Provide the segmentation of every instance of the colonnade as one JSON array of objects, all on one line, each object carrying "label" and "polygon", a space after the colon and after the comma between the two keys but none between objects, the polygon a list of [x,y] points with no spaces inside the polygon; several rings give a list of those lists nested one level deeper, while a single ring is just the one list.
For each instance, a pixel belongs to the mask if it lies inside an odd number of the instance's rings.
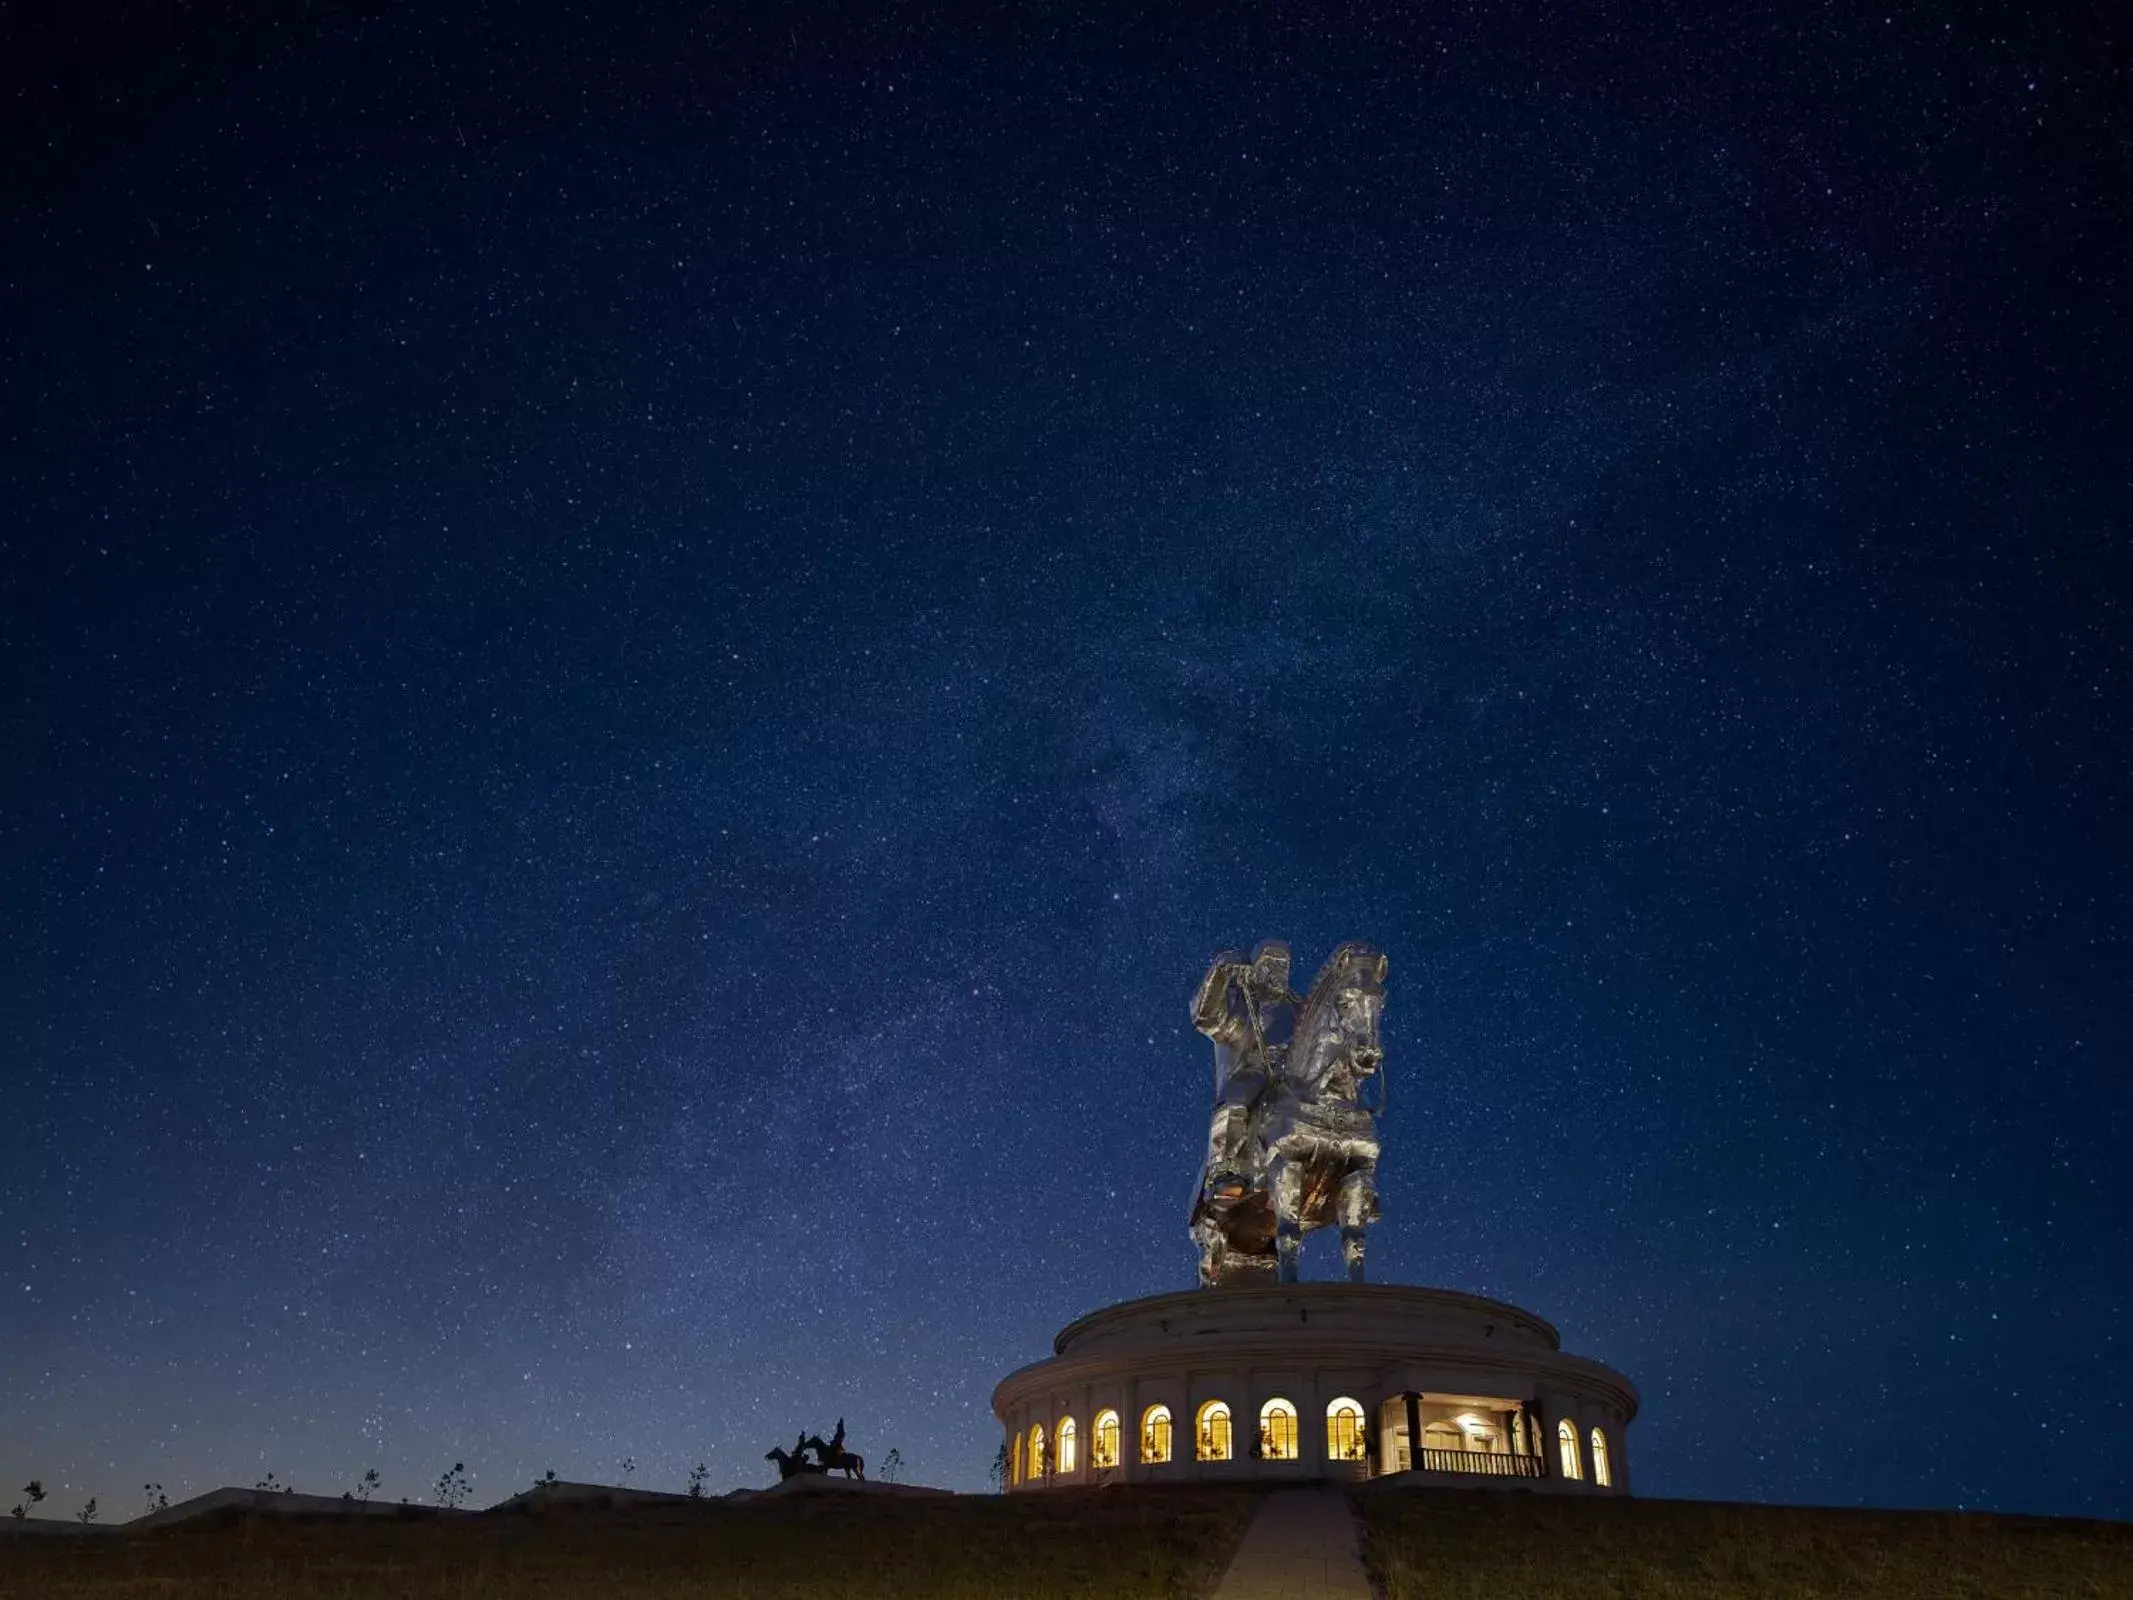
[{"label": "colonnade", "polygon": [[1620,1420],[1575,1396],[1543,1391],[1528,1399],[1496,1399],[1405,1390],[1387,1394],[1362,1384],[1318,1400],[1324,1386],[1308,1383],[1248,1400],[1253,1388],[1230,1381],[1209,1381],[1196,1399],[1191,1380],[1158,1379],[1085,1386],[1080,1394],[1020,1407],[1007,1441],[1004,1488],[1015,1489],[1124,1482],[1236,1477],[1374,1477],[1409,1471],[1490,1478],[1557,1479],[1562,1486],[1620,1493],[1628,1490]]}]

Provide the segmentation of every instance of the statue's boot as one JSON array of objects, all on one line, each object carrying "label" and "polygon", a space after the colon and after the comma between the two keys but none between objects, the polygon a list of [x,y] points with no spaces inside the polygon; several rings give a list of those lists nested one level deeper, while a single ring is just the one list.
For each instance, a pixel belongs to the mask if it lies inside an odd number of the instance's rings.
[{"label": "statue's boot", "polygon": [[1347,1280],[1352,1283],[1365,1282],[1365,1233],[1362,1227],[1343,1227],[1342,1231],[1342,1251],[1347,1271]]}]

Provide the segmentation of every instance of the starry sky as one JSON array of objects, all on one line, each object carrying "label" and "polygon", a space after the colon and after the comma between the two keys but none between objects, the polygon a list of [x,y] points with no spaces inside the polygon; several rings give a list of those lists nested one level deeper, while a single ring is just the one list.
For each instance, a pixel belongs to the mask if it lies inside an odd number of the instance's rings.
[{"label": "starry sky", "polygon": [[1186,1006],[1212,952],[1284,936],[1304,978],[1345,937],[1389,952],[1388,1111],[1372,1275],[1510,1298],[1643,1388],[1629,1449],[1644,1494],[2133,1516],[2131,865],[2133,100],[2113,8],[1242,5],[1223,8],[806,9],[111,7],[6,23],[0,294],[0,1484],[42,1476],[58,1514],[261,1479],[418,1498],[457,1460],[484,1504],[542,1473],[660,1487],[762,1483],[768,1446],[834,1422],[926,1483],[981,1488],[998,1441],[989,1392],[1078,1313],[1193,1282],[1185,1214],[1205,1136],[1210,1057]]}]

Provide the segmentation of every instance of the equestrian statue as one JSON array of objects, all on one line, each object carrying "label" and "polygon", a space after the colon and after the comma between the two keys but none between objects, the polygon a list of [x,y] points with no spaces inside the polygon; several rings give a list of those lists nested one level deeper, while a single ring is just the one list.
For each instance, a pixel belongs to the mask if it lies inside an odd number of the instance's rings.
[{"label": "equestrian statue", "polygon": [[[1338,1224],[1349,1281],[1364,1280],[1365,1228],[1380,1215],[1374,1177],[1379,1151],[1375,1121],[1385,1107],[1379,1023],[1385,996],[1386,956],[1369,945],[1350,942],[1337,948],[1301,999],[1289,989],[1290,950],[1280,941],[1266,941],[1246,960],[1234,951],[1217,955],[1193,999],[1193,1024],[1215,1047],[1215,1082],[1208,1150],[1190,1217],[1203,1286],[1296,1281],[1301,1237],[1320,1227]],[[1377,1105],[1364,1104],[1363,1084],[1378,1077]]]},{"label": "equestrian statue", "polygon": [[[790,1451],[775,1447],[766,1453],[765,1459],[777,1463],[781,1481],[804,1475],[824,1475],[841,1469],[848,1478],[865,1479],[863,1457],[845,1448],[846,1431],[845,1420],[839,1417],[832,1440],[826,1442],[817,1435],[802,1431],[794,1448]],[[815,1456],[813,1462],[807,1459],[810,1452]]]}]

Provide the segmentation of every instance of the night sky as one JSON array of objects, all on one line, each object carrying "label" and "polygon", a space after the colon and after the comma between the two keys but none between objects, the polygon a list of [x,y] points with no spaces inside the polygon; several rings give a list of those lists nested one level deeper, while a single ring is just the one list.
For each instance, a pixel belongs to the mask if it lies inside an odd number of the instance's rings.
[{"label": "night sky", "polygon": [[1286,937],[1304,980],[1345,937],[1388,951],[1388,1112],[1371,1275],[1510,1298],[1642,1387],[1630,1452],[1643,1494],[2132,1515],[2133,395],[2133,93],[2119,8],[1310,6],[880,13],[582,10],[86,7],[0,37],[0,1486],[42,1476],[58,1515],[263,1478],[337,1495],[373,1465],[396,1500],[464,1460],[484,1504],[542,1473],[666,1488],[767,1482],[765,1448],[847,1417],[854,1447],[927,1483],[982,1488],[998,1441],[990,1389],[1085,1310],[1193,1283],[1185,1214],[1205,1138],[1210,1054],[1186,1006],[1215,950]]}]

